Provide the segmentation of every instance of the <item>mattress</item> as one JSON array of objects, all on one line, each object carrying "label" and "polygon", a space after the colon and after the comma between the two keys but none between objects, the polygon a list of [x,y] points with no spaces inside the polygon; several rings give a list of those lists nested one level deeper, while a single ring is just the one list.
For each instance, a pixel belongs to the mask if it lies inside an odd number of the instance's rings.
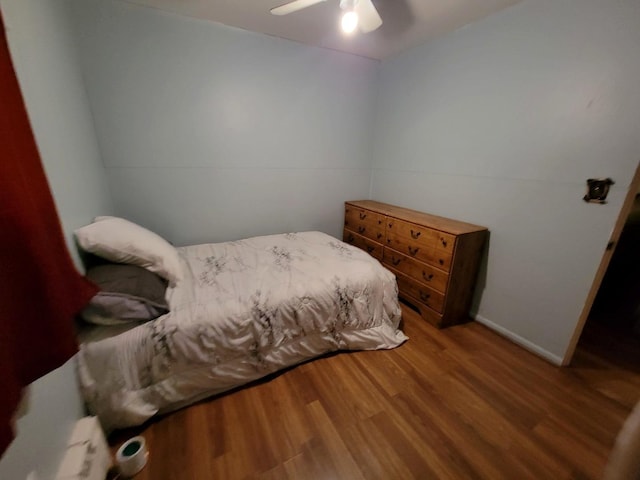
[{"label": "mattress", "polygon": [[77,356],[80,387],[90,411],[99,416],[105,430],[139,425],[155,415],[165,413],[244,384],[281,369],[333,351],[395,348],[408,338],[399,329],[400,313],[395,276],[366,253],[319,231],[259,237],[224,243],[198,245],[178,248],[185,279],[166,292],[171,312],[155,320],[109,335],[100,329],[100,335],[87,335]]}]

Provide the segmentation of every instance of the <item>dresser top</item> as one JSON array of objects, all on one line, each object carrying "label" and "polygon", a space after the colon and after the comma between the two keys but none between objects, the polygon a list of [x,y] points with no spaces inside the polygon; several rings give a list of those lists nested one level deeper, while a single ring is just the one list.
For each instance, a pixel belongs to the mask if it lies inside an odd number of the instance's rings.
[{"label": "dresser top", "polygon": [[385,215],[418,224],[426,224],[432,228],[456,235],[460,235],[488,230],[486,227],[476,225],[438,216],[432,215],[417,211],[371,200],[346,201],[345,203],[357,207],[376,211]]}]

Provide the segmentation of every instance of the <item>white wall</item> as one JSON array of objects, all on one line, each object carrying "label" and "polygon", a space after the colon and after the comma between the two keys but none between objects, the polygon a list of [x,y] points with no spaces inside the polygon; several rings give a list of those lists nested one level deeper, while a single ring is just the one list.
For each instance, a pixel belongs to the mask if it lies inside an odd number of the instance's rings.
[{"label": "white wall", "polygon": [[[477,318],[557,362],[564,356],[633,174],[640,159],[640,54],[640,3],[635,0],[529,0],[384,63],[381,67],[379,105],[377,112],[371,197],[487,226],[491,231],[488,263],[481,276],[482,299],[477,306]],[[611,176],[616,182],[606,206],[583,203],[586,178]]]},{"label": "white wall", "polygon": [[[71,37],[66,1],[60,0],[1,0],[0,4],[9,40],[13,60],[39,149],[69,245],[73,246],[71,231],[76,228],[91,221],[94,215],[112,212],[111,200],[108,191],[93,129],[91,116]],[[42,480],[52,479],[55,475],[73,424],[83,413],[82,401],[77,390],[73,360],[35,382],[31,389],[31,398],[27,414],[18,421],[18,436],[0,460],[0,479],[21,480],[34,469]],[[74,260],[79,261],[73,248]]]},{"label": "white wall", "polygon": [[368,195],[377,62],[215,24],[110,0],[75,1],[82,64],[111,190],[118,213],[151,228],[178,244],[220,241],[259,234],[314,229],[341,236],[342,202]]}]

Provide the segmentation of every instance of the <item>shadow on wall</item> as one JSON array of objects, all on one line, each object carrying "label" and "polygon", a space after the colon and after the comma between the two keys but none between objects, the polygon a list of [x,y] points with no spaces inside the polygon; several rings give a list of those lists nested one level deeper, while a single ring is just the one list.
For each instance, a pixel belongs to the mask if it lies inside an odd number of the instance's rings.
[{"label": "shadow on wall", "polygon": [[490,243],[491,231],[489,230],[486,235],[486,238],[482,253],[476,281],[474,294],[472,299],[470,313],[470,314],[473,319],[477,315],[482,297],[484,291],[487,283],[489,250]]}]

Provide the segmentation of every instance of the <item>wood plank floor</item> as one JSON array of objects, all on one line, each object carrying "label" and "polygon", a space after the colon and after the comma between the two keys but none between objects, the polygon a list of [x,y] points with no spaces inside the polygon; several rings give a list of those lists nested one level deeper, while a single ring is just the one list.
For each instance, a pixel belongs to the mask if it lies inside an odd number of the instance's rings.
[{"label": "wood plank floor", "polygon": [[[574,367],[561,369],[549,364],[474,322],[439,331],[422,321],[416,313],[403,306],[404,329],[411,340],[395,350],[343,353],[306,363],[267,380],[171,414],[142,427],[116,433],[110,440],[114,449],[128,437],[139,433],[145,436],[150,450],[149,464],[134,478],[138,480],[263,479],[477,479],[568,479],[599,478],[616,435],[632,405],[631,399],[640,397],[640,371],[627,369],[579,351]],[[594,371],[599,379],[609,374],[617,381],[604,391],[591,381]]]}]

